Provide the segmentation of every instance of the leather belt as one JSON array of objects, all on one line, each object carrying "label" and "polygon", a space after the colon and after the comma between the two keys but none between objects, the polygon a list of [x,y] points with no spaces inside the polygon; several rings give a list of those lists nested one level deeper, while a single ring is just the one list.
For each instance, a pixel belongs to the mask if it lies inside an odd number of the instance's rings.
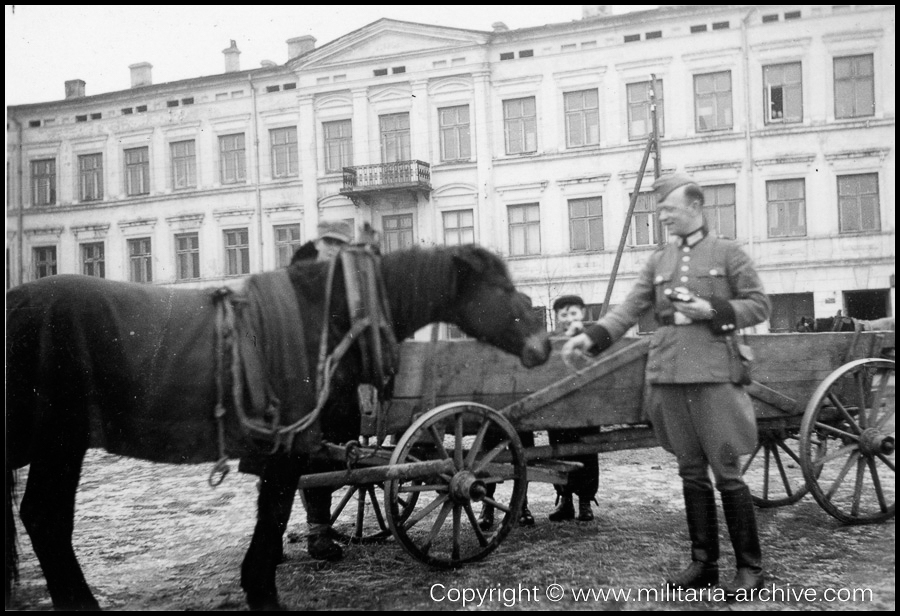
[{"label": "leather belt", "polygon": [[688,325],[694,322],[687,318],[676,320],[675,315],[668,315],[664,316],[656,315],[656,319],[658,323],[662,326],[675,326]]}]

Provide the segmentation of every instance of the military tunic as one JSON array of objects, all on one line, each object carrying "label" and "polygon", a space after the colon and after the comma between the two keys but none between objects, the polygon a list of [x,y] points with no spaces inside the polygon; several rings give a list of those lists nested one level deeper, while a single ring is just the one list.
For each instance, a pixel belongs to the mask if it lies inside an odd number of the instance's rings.
[{"label": "military tunic", "polygon": [[[679,238],[654,252],[640,273],[637,281],[624,302],[612,310],[586,332],[600,352],[634,326],[645,312],[653,309],[660,326],[652,335],[646,370],[650,391],[647,411],[662,446],[682,458],[702,451],[716,472],[719,459],[733,465],[735,456],[750,452],[755,448],[757,434],[752,404],[741,386],[732,384],[731,355],[725,336],[766,320],[770,312],[770,303],[749,257],[736,241],[715,237],[703,228],[684,238]],[[714,312],[712,319],[693,322],[675,309],[666,293],[683,286],[694,295],[710,302]]]}]

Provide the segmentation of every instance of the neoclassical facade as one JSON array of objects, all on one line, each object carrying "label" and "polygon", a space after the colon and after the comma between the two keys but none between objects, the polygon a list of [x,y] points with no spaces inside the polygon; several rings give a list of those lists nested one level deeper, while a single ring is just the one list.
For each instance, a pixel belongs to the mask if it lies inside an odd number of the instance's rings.
[{"label": "neoclassical facade", "polygon": [[[7,286],[54,273],[80,273],[155,284],[210,286],[230,283],[251,272],[282,266],[324,217],[371,223],[382,231],[385,251],[408,246],[478,242],[504,255],[519,286],[546,309],[559,294],[578,293],[597,311],[607,291],[619,240],[627,226],[625,247],[610,303],[621,302],[639,268],[657,243],[651,196],[639,194],[631,220],[625,220],[651,125],[649,83],[655,77],[661,169],[691,172],[705,189],[710,225],[720,234],[740,239],[755,261],[776,309],[763,330],[788,331],[800,316],[843,313],[866,319],[894,314],[894,6],[850,5],[674,6],[613,17],[601,6],[586,7],[583,20],[512,31],[498,22],[490,33],[382,19],[317,48],[312,36],[288,40],[288,61],[241,71],[237,44],[224,49],[224,74],[153,85],[150,63],[131,65],[131,89],[87,96],[83,80],[67,81],[65,100],[8,108]],[[653,183],[653,161],[642,178],[642,193]]]}]

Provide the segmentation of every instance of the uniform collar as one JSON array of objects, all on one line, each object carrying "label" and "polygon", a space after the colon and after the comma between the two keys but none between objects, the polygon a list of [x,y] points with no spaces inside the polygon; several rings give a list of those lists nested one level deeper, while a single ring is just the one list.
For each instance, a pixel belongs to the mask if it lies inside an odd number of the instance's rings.
[{"label": "uniform collar", "polygon": [[679,236],[677,241],[679,246],[682,247],[687,246],[688,248],[692,248],[706,237],[709,232],[707,227],[704,225],[698,229],[691,233],[685,236]]}]

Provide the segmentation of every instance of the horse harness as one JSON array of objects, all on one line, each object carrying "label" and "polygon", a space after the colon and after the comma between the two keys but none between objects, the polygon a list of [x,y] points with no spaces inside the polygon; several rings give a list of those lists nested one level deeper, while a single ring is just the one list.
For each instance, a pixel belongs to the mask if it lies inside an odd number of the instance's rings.
[{"label": "horse harness", "polygon": [[[380,256],[371,245],[355,245],[345,248],[329,262],[316,375],[315,407],[292,424],[281,426],[281,402],[272,387],[273,379],[280,378],[280,374],[267,373],[252,320],[243,317],[247,303],[255,301],[264,316],[266,327],[272,329],[276,336],[290,337],[297,325],[288,318],[291,308],[299,310],[293,288],[286,270],[268,274],[268,282],[262,286],[263,292],[235,291],[227,287],[216,290],[213,295],[216,311],[216,378],[217,400],[214,412],[217,429],[219,458],[209,477],[209,483],[214,486],[222,482],[229,471],[225,447],[226,383],[230,381],[232,401],[240,426],[249,437],[271,445],[271,454],[280,450],[291,452],[296,435],[314,426],[331,393],[331,381],[343,357],[355,342],[360,346],[363,373],[361,380],[372,384],[380,402],[389,398],[399,358],[399,346],[392,328],[390,311],[380,266]],[[330,318],[335,275],[339,260],[343,270],[346,295],[351,327],[329,352]],[[250,413],[245,407],[245,399],[250,399]],[[379,424],[383,423],[382,413],[377,415]]]}]

